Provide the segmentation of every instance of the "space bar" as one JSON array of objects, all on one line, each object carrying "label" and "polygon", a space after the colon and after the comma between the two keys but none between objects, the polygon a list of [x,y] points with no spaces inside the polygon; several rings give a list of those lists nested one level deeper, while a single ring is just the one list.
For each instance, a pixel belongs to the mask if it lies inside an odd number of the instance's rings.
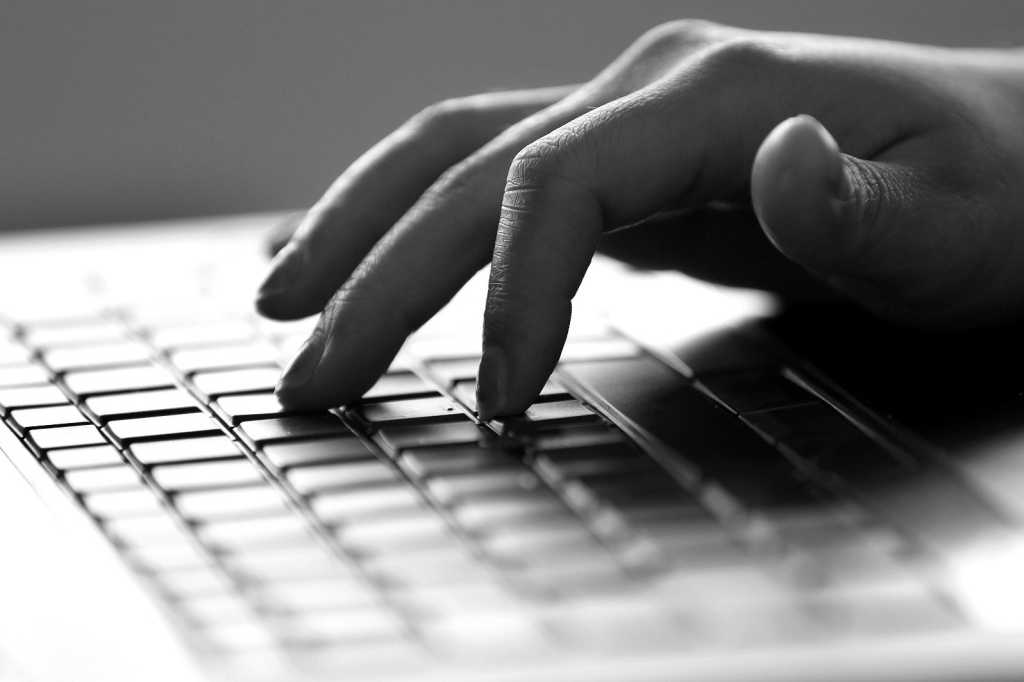
[{"label": "space bar", "polygon": [[729,412],[695,389],[688,380],[651,356],[641,356],[633,358],[565,364],[560,370],[594,395],[599,396],[641,431],[652,436],[696,467],[703,476],[716,481],[748,507],[773,508],[807,503],[807,490],[797,482],[789,465],[777,451],[741,423]]}]

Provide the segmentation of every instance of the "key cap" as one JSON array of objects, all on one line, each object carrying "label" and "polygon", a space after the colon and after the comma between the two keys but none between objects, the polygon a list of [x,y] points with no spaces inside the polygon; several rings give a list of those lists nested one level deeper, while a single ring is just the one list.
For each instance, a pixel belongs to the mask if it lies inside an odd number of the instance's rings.
[{"label": "key cap", "polygon": [[633,357],[640,354],[639,348],[630,340],[620,337],[610,337],[601,339],[579,340],[571,340],[567,342],[561,354],[560,362],[573,362]]},{"label": "key cap", "polygon": [[26,429],[43,426],[71,425],[89,423],[77,407],[70,405],[61,406],[17,409],[10,411],[10,418],[22,429]]},{"label": "key cap", "polygon": [[595,421],[599,418],[591,410],[575,399],[549,402],[537,402],[526,409],[525,417],[532,422],[556,422],[561,423],[583,421]]},{"label": "key cap", "polygon": [[37,407],[66,404],[68,401],[65,395],[54,385],[0,389],[0,406],[9,409],[18,408]]},{"label": "key cap", "polygon": [[110,445],[99,445],[93,446],[48,450],[45,455],[52,465],[60,470],[81,468],[123,463],[123,459],[120,453]]},{"label": "key cap", "polygon": [[566,519],[573,518],[567,507],[552,494],[539,494],[534,496],[489,498],[483,497],[468,500],[453,507],[452,512],[459,524],[471,530],[482,531],[497,527],[510,527],[520,525],[529,525],[542,524],[552,519]]},{"label": "key cap", "polygon": [[226,420],[238,425],[242,421],[280,416],[287,413],[273,393],[254,393],[221,397],[213,404],[213,409]]},{"label": "key cap", "polygon": [[583,425],[548,431],[540,432],[531,438],[534,448],[540,451],[580,448],[598,447],[613,443],[627,443],[623,434],[614,428],[602,425]]},{"label": "key cap", "polygon": [[259,342],[250,344],[237,344],[204,348],[193,348],[171,353],[171,362],[182,372],[189,373],[201,370],[235,368],[275,365],[277,361],[278,350],[268,343]]},{"label": "key cap", "polygon": [[158,499],[150,489],[140,486],[131,489],[94,493],[84,497],[85,506],[94,514],[101,518],[134,516],[161,513],[162,508]]},{"label": "key cap", "polygon": [[352,609],[375,606],[378,598],[371,589],[352,577],[336,575],[329,577],[299,581],[289,580],[269,582],[259,586],[254,592],[259,600],[278,609],[296,612],[306,612],[333,609]]},{"label": "key cap", "polygon": [[140,343],[132,341],[122,341],[98,345],[80,346],[60,348],[47,351],[42,355],[45,361],[54,371],[62,371],[82,368],[105,367],[124,365],[133,365],[148,362],[150,358],[150,352],[148,348]]},{"label": "key cap", "polygon": [[[378,641],[398,639],[404,636],[405,628],[399,617],[390,611],[379,608],[363,607],[365,608],[317,611],[304,610],[296,614],[279,616],[274,619],[274,625],[284,640],[292,645],[329,643],[334,644],[359,643],[359,647],[376,645]],[[350,655],[355,646],[342,647],[341,653]]]},{"label": "key cap", "polygon": [[106,533],[123,544],[136,545],[154,546],[187,542],[185,533],[170,514],[157,514],[153,515],[110,519],[104,521],[103,526]]},{"label": "key cap", "polygon": [[326,523],[342,522],[359,517],[407,512],[422,507],[424,503],[420,495],[409,484],[397,483],[397,484],[366,489],[329,492],[314,496],[310,502],[313,511]]},{"label": "key cap", "polygon": [[123,554],[128,561],[146,570],[170,570],[199,567],[207,565],[209,561],[198,548],[189,542],[182,541],[163,544],[154,544],[150,542],[134,545],[130,545],[123,550]]},{"label": "key cap", "polygon": [[438,477],[428,480],[427,485],[431,493],[443,504],[454,504],[461,500],[479,496],[488,496],[502,494],[513,495],[546,489],[536,475],[524,468],[515,469],[474,472]]},{"label": "key cap", "polygon": [[237,457],[243,453],[233,441],[222,434],[216,436],[198,437],[134,443],[128,449],[141,463],[149,465],[164,463],[222,458]]},{"label": "key cap", "polygon": [[170,491],[177,491],[203,488],[224,487],[262,483],[264,480],[260,470],[254,463],[244,458],[228,460],[218,460],[185,464],[170,464],[157,466],[152,469],[151,474],[160,487]]},{"label": "key cap", "polygon": [[624,444],[614,444],[591,448],[585,448],[569,450],[555,450],[538,453],[532,463],[536,471],[549,481],[560,481],[588,475],[601,474],[630,473],[647,470],[657,470],[657,465],[649,457]]},{"label": "key cap", "polygon": [[262,516],[215,521],[197,526],[196,533],[205,544],[216,547],[219,551],[250,551],[257,548],[284,545],[291,547],[300,547],[313,542],[313,536],[305,519],[295,513],[281,516]]},{"label": "key cap", "polygon": [[251,340],[255,333],[255,328],[246,321],[225,321],[217,323],[203,322],[205,323],[161,326],[151,332],[150,337],[153,343],[160,348],[176,349],[239,343]]},{"label": "key cap", "polygon": [[390,425],[382,427],[378,430],[379,437],[390,452],[396,452],[408,448],[476,443],[484,439],[489,434],[474,423],[467,421],[439,422],[420,424]]},{"label": "key cap", "polygon": [[107,444],[106,440],[96,427],[91,425],[74,425],[43,428],[34,428],[29,431],[29,437],[40,449],[45,450],[82,446]]},{"label": "key cap", "polygon": [[126,331],[124,324],[119,321],[99,319],[95,320],[81,321],[77,323],[68,325],[42,325],[34,326],[26,332],[26,342],[33,346],[51,348],[94,343],[102,343],[118,341],[125,339]]},{"label": "key cap", "polygon": [[158,572],[150,577],[155,580],[162,586],[163,590],[175,599],[181,599],[211,594],[224,593],[231,589],[230,581],[226,577],[209,567],[191,567]]},{"label": "key cap", "polygon": [[699,379],[699,383],[731,410],[741,413],[782,407],[820,401],[813,395],[787,378],[777,368],[767,369],[702,374]]},{"label": "key cap", "polygon": [[[223,560],[230,569],[252,582],[258,582],[277,579],[301,580],[307,578],[322,578],[340,574],[346,575],[348,570],[339,559],[318,544],[309,543],[305,544],[255,548],[251,546],[239,547],[223,555]],[[218,544],[218,539],[213,537],[212,544]],[[285,518],[298,519],[294,516]]]},{"label": "key cap", "polygon": [[200,392],[210,398],[214,398],[225,395],[254,392],[271,392],[279,381],[281,370],[275,366],[255,368],[200,372],[192,376],[192,382]]},{"label": "key cap", "polygon": [[32,357],[32,351],[22,345],[6,340],[0,340],[0,366],[17,365],[30,364]]},{"label": "key cap", "polygon": [[116,465],[85,469],[72,470],[65,473],[64,479],[72,489],[80,493],[87,493],[113,490],[130,489],[138,486],[140,481],[139,476],[133,468],[125,463]]},{"label": "key cap", "polygon": [[197,403],[186,391],[176,388],[170,389],[113,394],[93,397],[85,401],[86,407],[102,421],[118,418],[160,414],[169,414],[196,410]]},{"label": "key cap", "polygon": [[245,441],[254,445],[275,441],[350,433],[347,427],[336,416],[329,414],[306,415],[246,421],[236,428],[236,432]]},{"label": "key cap", "polygon": [[487,552],[497,558],[514,564],[534,560],[538,554],[549,556],[579,552],[585,552],[599,546],[580,521],[569,518],[565,523],[551,523],[543,525],[498,529],[480,539],[481,544]]},{"label": "key cap", "polygon": [[465,420],[465,415],[447,398],[442,396],[432,397],[416,398],[386,401],[362,405],[353,409],[368,422],[375,424],[387,424],[412,423],[426,421]]},{"label": "key cap", "polygon": [[379,461],[367,460],[358,462],[347,462],[296,467],[289,470],[286,475],[287,479],[300,494],[309,494],[333,489],[366,487],[394,481],[399,478],[398,473],[389,466]]},{"label": "key cap", "polygon": [[206,520],[255,515],[280,513],[288,508],[281,494],[275,489],[267,485],[260,485],[207,491],[185,492],[175,495],[175,504],[184,516],[191,519]]},{"label": "key cap", "polygon": [[0,387],[11,387],[24,386],[36,384],[50,384],[49,374],[41,367],[37,365],[22,365],[20,366],[12,366],[0,367]]},{"label": "key cap", "polygon": [[361,564],[369,574],[378,580],[397,587],[412,585],[433,586],[441,585],[459,587],[467,584],[492,582],[494,578],[483,563],[469,553],[467,549],[455,543],[445,543],[430,550],[422,549],[410,554],[388,553],[361,558]]},{"label": "key cap", "polygon": [[519,468],[522,464],[506,452],[496,448],[486,448],[474,445],[404,449],[399,457],[399,465],[412,476],[422,478],[472,472],[491,469],[500,469]]},{"label": "key cap", "polygon": [[284,469],[294,466],[319,462],[338,461],[354,461],[375,458],[374,453],[370,451],[364,443],[354,436],[337,436],[339,437],[321,438],[292,442],[270,443],[263,446],[262,451],[268,460],[278,467]]},{"label": "key cap", "polygon": [[207,415],[200,412],[191,413],[112,420],[106,426],[110,433],[123,442],[128,443],[141,440],[157,439],[172,436],[196,435],[220,432],[219,424]]},{"label": "key cap", "polygon": [[479,357],[436,362],[428,363],[428,368],[433,375],[439,379],[444,385],[449,386],[464,382],[469,382],[473,384],[474,388],[479,366]]},{"label": "key cap", "polygon": [[[476,412],[476,380],[474,379],[456,381],[452,388],[455,397],[472,410]],[[538,401],[540,402],[559,399],[564,400],[571,400],[574,398],[559,384],[553,380],[549,380],[542,388],[539,394]]]},{"label": "key cap", "polygon": [[173,379],[169,373],[159,367],[151,365],[133,367],[69,372],[64,377],[64,381],[70,390],[81,396],[109,393],[117,393],[152,388],[170,387],[174,385]]},{"label": "key cap", "polygon": [[361,519],[356,523],[340,527],[336,532],[342,545],[354,551],[372,553],[414,549],[418,547],[430,547],[436,544],[440,545],[455,542],[442,518],[429,509],[420,509],[390,516],[372,516]]},{"label": "key cap", "polygon": [[362,400],[375,400],[390,398],[432,395],[438,395],[437,391],[418,376],[411,372],[396,372],[383,375],[373,386],[364,393]]}]

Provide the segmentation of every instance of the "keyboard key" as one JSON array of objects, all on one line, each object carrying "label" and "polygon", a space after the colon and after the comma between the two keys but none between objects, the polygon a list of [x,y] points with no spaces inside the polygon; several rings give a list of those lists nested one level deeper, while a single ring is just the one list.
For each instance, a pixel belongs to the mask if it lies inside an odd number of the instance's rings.
[{"label": "keyboard key", "polygon": [[465,420],[465,415],[448,398],[441,396],[385,401],[362,405],[353,409],[367,421],[373,424],[385,424],[412,423],[422,421]]},{"label": "keyboard key", "polygon": [[67,425],[88,423],[87,419],[75,406],[69,405],[17,409],[10,411],[10,417],[17,425],[23,429],[45,426]]},{"label": "keyboard key", "polygon": [[85,493],[136,488],[140,482],[137,472],[130,466],[126,464],[118,464],[116,465],[66,471],[64,478],[68,485],[77,492]]},{"label": "keyboard key", "polygon": [[547,494],[519,497],[473,498],[455,506],[452,512],[459,524],[468,529],[475,531],[483,531],[498,527],[510,527],[520,525],[542,524],[550,520],[572,518],[572,513],[564,504],[553,495]]},{"label": "keyboard key", "polygon": [[165,370],[156,366],[147,365],[135,367],[69,372],[64,377],[64,383],[75,393],[82,396],[106,393],[117,393],[152,388],[170,387],[174,385],[173,377]]},{"label": "keyboard key", "polygon": [[17,365],[29,364],[32,359],[32,351],[22,345],[6,340],[0,340],[0,366]]},{"label": "keyboard key", "polygon": [[123,442],[130,443],[134,441],[164,438],[170,436],[182,436],[192,434],[215,433],[221,431],[218,423],[206,414],[199,412],[192,413],[114,420],[109,422],[106,427],[110,433]]},{"label": "keyboard key", "polygon": [[387,398],[419,396],[437,394],[436,389],[427,383],[417,375],[411,372],[396,372],[383,375],[373,386],[364,393],[363,400],[377,400]]},{"label": "keyboard key", "polygon": [[255,334],[255,329],[250,323],[243,321],[225,321],[212,323],[208,322],[162,326],[152,331],[150,337],[153,343],[158,347],[168,349],[234,344],[251,340]]},{"label": "keyboard key", "polygon": [[350,609],[374,606],[377,602],[378,598],[372,589],[354,577],[350,577],[339,573],[332,576],[302,580],[287,580],[267,582],[261,585],[253,591],[257,599],[272,608],[300,613],[334,609]]},{"label": "keyboard key", "polygon": [[344,434],[349,433],[348,427],[334,415],[328,414],[307,415],[245,421],[235,431],[245,440],[253,445],[267,442],[320,436]]},{"label": "keyboard key", "polygon": [[260,343],[238,344],[181,350],[171,354],[171,362],[182,372],[189,373],[201,370],[264,366],[276,364],[278,350],[268,343]]},{"label": "keyboard key", "polygon": [[342,526],[336,532],[340,542],[349,550],[374,554],[391,551],[409,550],[417,548],[451,543],[455,541],[443,519],[431,510],[425,508],[389,516],[372,516],[361,519],[356,523]]},{"label": "keyboard key", "polygon": [[68,400],[65,395],[54,385],[30,386],[29,387],[0,389],[0,406],[9,409],[21,407],[36,407],[67,404]]},{"label": "keyboard key", "polygon": [[446,386],[451,386],[457,383],[470,382],[475,386],[479,365],[479,357],[435,362],[428,363],[428,370]]},{"label": "keyboard key", "polygon": [[128,449],[141,463],[149,465],[172,462],[238,457],[242,452],[235,443],[224,435],[200,437],[134,443]]},{"label": "keyboard key", "polygon": [[443,504],[454,504],[460,501],[478,496],[513,495],[525,495],[534,491],[547,489],[537,476],[524,468],[505,469],[465,473],[436,477],[427,481],[427,486],[432,494]]},{"label": "keyboard key", "polygon": [[636,344],[629,340],[621,337],[608,337],[603,339],[571,340],[567,342],[561,354],[560,362],[574,362],[634,357],[639,355],[640,351]]},{"label": "keyboard key", "polygon": [[568,519],[564,522],[543,524],[519,527],[496,529],[480,539],[481,544],[487,552],[496,558],[513,564],[534,561],[539,553],[549,558],[559,555],[588,551],[601,548],[582,523],[575,519]]},{"label": "keyboard key", "polygon": [[718,372],[700,375],[699,382],[730,409],[739,413],[782,407],[811,402],[820,402],[815,396],[791,381],[777,369],[764,369],[733,372]]},{"label": "keyboard key", "polygon": [[564,450],[551,450],[538,453],[533,462],[534,467],[547,481],[560,481],[588,475],[607,473],[629,473],[646,470],[656,470],[657,466],[653,460],[628,445],[616,443],[592,448],[583,448]]},{"label": "keyboard key", "polygon": [[205,544],[213,546],[222,551],[251,551],[255,549],[281,545],[296,547],[311,543],[313,536],[306,520],[297,514],[288,514],[279,516],[262,516],[215,521],[197,526],[195,532]]},{"label": "keyboard key", "polygon": [[212,568],[201,566],[158,572],[150,577],[159,583],[164,591],[176,599],[181,599],[211,594],[225,593],[232,588],[229,579]]},{"label": "keyboard key", "polygon": [[487,448],[473,445],[404,449],[399,457],[399,465],[413,477],[423,478],[481,471],[481,470],[517,468],[521,467],[521,463],[505,451],[494,448]]},{"label": "keyboard key", "polygon": [[310,500],[310,505],[319,518],[327,523],[344,522],[355,518],[406,512],[420,508],[425,504],[419,493],[405,482],[393,485],[357,490],[340,491],[324,493],[315,496]]},{"label": "keyboard key", "polygon": [[154,515],[108,519],[103,523],[104,529],[108,534],[124,544],[133,545],[155,546],[187,542],[187,537],[182,529],[172,516],[168,514],[156,514]]},{"label": "keyboard key", "polygon": [[261,515],[280,513],[288,508],[280,492],[268,485],[253,486],[205,491],[177,493],[174,498],[175,504],[185,517],[195,520],[212,520],[222,518]]},{"label": "keyboard key", "polygon": [[49,374],[41,367],[37,365],[22,365],[20,366],[10,366],[0,367],[0,387],[8,387],[23,386],[37,384],[50,384]]},{"label": "keyboard key", "polygon": [[558,430],[543,431],[533,436],[530,441],[535,449],[541,451],[580,448],[598,447],[613,443],[623,444],[627,442],[623,434],[614,428],[602,425],[584,425],[563,428]]},{"label": "keyboard key", "polygon": [[42,450],[83,446],[107,444],[106,440],[97,428],[91,425],[76,425],[72,426],[63,426],[44,428],[34,428],[29,431],[29,438]]},{"label": "keyboard key", "polygon": [[[330,644],[358,643],[359,648],[366,646],[376,646],[377,640],[396,640],[405,636],[405,625],[393,611],[368,606],[363,608],[315,611],[304,609],[294,614],[275,617],[273,622],[281,637],[289,644],[296,645],[304,643],[313,645]],[[341,654],[351,655],[354,646],[342,647]]]},{"label": "keyboard key", "polygon": [[281,469],[307,464],[332,461],[357,461],[376,457],[364,443],[354,436],[343,436],[339,437],[321,438],[292,442],[270,443],[263,446],[262,451],[268,460]]},{"label": "keyboard key", "polygon": [[87,408],[103,421],[115,418],[160,414],[168,414],[195,410],[197,403],[185,390],[171,389],[112,394],[89,398],[85,402]]},{"label": "keyboard key", "polygon": [[219,460],[181,464],[169,464],[157,466],[151,470],[151,474],[159,486],[170,491],[177,491],[204,488],[223,487],[262,483],[264,479],[257,465],[245,458],[229,460]]},{"label": "keyboard key", "polygon": [[[122,550],[125,557],[129,562],[148,571],[169,570],[192,568],[208,565],[209,561],[202,551],[198,548],[182,534],[178,541],[155,542],[150,538],[137,543],[128,542],[128,546]],[[118,521],[132,521],[153,518],[164,518],[160,516],[140,516],[135,518],[118,519]],[[109,531],[114,538],[121,538],[120,534],[115,531]],[[109,528],[111,521],[106,524]]]},{"label": "keyboard key", "polygon": [[558,401],[536,403],[527,408],[525,415],[526,419],[532,422],[559,422],[557,423],[584,421],[595,421],[599,418],[595,413],[578,401],[573,399]]},{"label": "keyboard key", "polygon": [[154,493],[140,484],[137,488],[95,493],[85,496],[84,501],[86,507],[93,513],[102,518],[146,515],[160,513],[162,509],[160,502]]},{"label": "keyboard key", "polygon": [[200,372],[192,376],[192,382],[199,391],[210,398],[214,398],[224,395],[255,392],[272,392],[280,378],[281,370],[275,366],[255,368],[217,371]]},{"label": "keyboard key", "polygon": [[121,454],[113,447],[109,445],[93,446],[47,450],[46,457],[54,467],[60,470],[73,469],[122,463],[124,461]]},{"label": "keyboard key", "polygon": [[[232,570],[252,582],[283,579],[300,580],[307,578],[322,578],[346,573],[347,569],[340,559],[318,544],[310,543],[304,544],[254,548],[248,543],[223,555],[222,559]],[[216,531],[209,541],[213,544],[224,542],[230,543],[237,535],[233,533]],[[201,526],[198,532],[206,539],[205,532],[214,526],[228,527],[232,524],[245,522],[237,521]],[[277,521],[285,519],[302,520],[294,516],[282,517]],[[240,535],[249,537],[244,529]],[[298,530],[298,523],[293,530]]]},{"label": "keyboard key", "polygon": [[285,477],[300,494],[308,494],[328,490],[346,488],[357,488],[392,482],[399,478],[398,473],[388,465],[376,460],[357,461],[306,466],[291,468]]},{"label": "keyboard key", "polygon": [[283,415],[287,412],[281,405],[274,393],[254,393],[221,397],[214,403],[213,408],[226,420],[236,424],[246,420],[259,419]]},{"label": "keyboard key", "polygon": [[146,362],[150,359],[150,351],[145,345],[132,341],[121,341],[99,345],[80,346],[60,348],[47,351],[42,355],[45,361],[54,371],[63,371],[73,369],[138,364]]},{"label": "keyboard key", "polygon": [[395,452],[409,448],[477,443],[490,434],[479,427],[473,422],[467,421],[441,422],[383,426],[377,432],[388,451]]},{"label": "keyboard key", "polygon": [[27,343],[33,346],[51,348],[55,347],[72,346],[91,343],[103,343],[123,340],[126,336],[126,329],[124,324],[119,321],[100,319],[94,320],[82,320],[71,324],[49,325],[40,325],[30,328],[25,335]]},{"label": "keyboard key", "polygon": [[[472,410],[476,412],[476,380],[475,379],[462,380],[455,382],[452,388],[455,397]],[[569,400],[573,398],[561,385],[554,380],[549,380],[542,388],[539,394],[538,402],[560,399]]]}]

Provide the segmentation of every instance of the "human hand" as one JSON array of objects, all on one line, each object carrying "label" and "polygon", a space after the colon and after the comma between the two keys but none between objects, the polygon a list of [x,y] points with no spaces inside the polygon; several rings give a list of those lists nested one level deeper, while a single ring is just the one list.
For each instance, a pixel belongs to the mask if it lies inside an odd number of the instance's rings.
[{"label": "human hand", "polygon": [[[518,412],[530,404],[556,363],[568,329],[572,299],[595,250],[682,269],[705,278],[799,295],[817,289],[811,277],[884,317],[919,326],[967,327],[1015,319],[1024,310],[1024,193],[1024,65],[1017,52],[951,49],[814,35],[757,32],[682,20],[650,30],[590,82],[572,87],[482,95],[443,102],[418,114],[351,165],[303,220],[289,243],[279,252],[257,298],[258,310],[273,318],[296,318],[324,310],[314,332],[283,375],[277,394],[287,406],[325,407],[356,399],[384,371],[408,334],[425,322],[483,265],[491,263],[478,394],[481,417]],[[724,221],[707,220],[701,209],[713,203],[738,207]]]}]

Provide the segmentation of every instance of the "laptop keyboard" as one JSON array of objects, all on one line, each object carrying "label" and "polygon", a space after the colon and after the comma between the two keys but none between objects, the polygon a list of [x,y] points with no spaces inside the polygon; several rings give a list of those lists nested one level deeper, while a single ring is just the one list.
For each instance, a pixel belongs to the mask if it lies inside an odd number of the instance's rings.
[{"label": "laptop keyboard", "polygon": [[779,367],[710,371],[685,381],[659,404],[679,417],[669,460],[632,440],[568,388],[597,368],[666,367],[616,331],[594,325],[571,335],[559,371],[524,415],[480,424],[474,413],[477,344],[442,334],[416,338],[359,404],[325,413],[284,412],[272,394],[282,364],[306,331],[243,316],[193,323],[144,321],[116,309],[93,317],[12,324],[0,350],[0,404],[3,419],[95,521],[199,649],[214,656],[280,655],[303,663],[416,665],[425,659],[539,656],[551,653],[742,646],[834,635],[861,636],[957,626],[961,619],[916,567],[913,545],[872,515],[849,492],[871,467],[851,465],[843,449],[878,459],[884,475],[900,475],[901,463]]}]

